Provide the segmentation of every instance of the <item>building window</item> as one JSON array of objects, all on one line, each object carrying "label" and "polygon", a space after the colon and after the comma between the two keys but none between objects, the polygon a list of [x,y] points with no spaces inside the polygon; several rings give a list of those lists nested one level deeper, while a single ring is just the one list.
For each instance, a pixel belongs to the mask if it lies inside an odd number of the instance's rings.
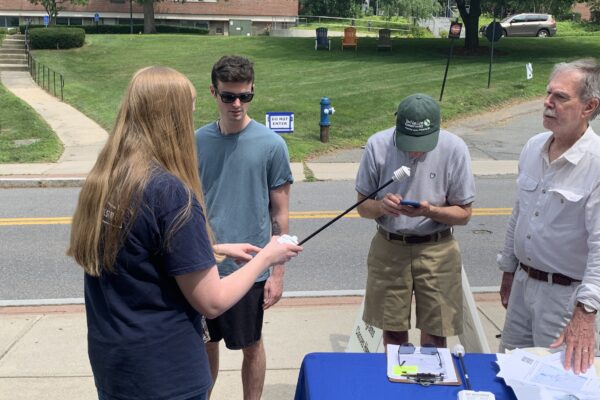
[{"label": "building window", "polygon": [[0,16],[0,27],[10,27],[19,26],[19,21],[18,17],[4,16]]}]

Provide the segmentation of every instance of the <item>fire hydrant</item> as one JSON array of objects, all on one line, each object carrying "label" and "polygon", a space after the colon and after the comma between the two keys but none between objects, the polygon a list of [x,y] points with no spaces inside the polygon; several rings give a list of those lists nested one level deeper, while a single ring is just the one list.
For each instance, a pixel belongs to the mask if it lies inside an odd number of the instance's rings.
[{"label": "fire hydrant", "polygon": [[320,101],[320,138],[321,142],[325,143],[329,141],[329,128],[331,124],[330,119],[330,115],[333,115],[335,113],[335,109],[331,105],[331,103],[328,97],[323,97]]}]

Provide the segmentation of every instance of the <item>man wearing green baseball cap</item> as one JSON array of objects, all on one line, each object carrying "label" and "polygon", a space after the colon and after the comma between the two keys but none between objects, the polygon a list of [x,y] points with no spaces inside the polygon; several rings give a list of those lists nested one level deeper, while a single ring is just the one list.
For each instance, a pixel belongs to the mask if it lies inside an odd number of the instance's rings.
[{"label": "man wearing green baseball cap", "polygon": [[441,115],[438,103],[428,95],[417,93],[402,100],[396,113],[396,126],[377,133],[369,138],[360,164],[355,186],[358,193],[358,200],[362,200],[391,178],[395,170],[402,166],[408,166],[411,170],[410,178],[393,183],[359,206],[358,211],[360,216],[377,221],[377,231],[372,240],[367,262],[368,274],[363,319],[366,323],[384,330],[384,344],[400,344],[407,343],[413,292],[416,300],[416,325],[421,331],[421,345],[432,344],[437,347],[446,347],[446,337],[462,334],[461,258],[458,244],[452,234],[452,226],[467,224],[471,216],[471,204],[474,200],[475,190],[468,148],[459,137],[440,128]]}]

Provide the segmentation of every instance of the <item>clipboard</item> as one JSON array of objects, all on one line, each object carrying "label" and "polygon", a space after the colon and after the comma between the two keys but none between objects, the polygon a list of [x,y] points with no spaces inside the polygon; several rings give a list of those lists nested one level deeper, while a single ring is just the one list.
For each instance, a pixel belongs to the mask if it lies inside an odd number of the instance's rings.
[{"label": "clipboard", "polygon": [[[389,381],[403,383],[413,383],[431,385],[441,385],[458,386],[462,383],[451,354],[449,348],[438,348],[439,359],[434,355],[420,353],[420,347],[416,347],[414,354],[401,354],[402,361],[398,359],[398,345],[388,344],[386,353],[387,363],[387,376]],[[421,376],[444,374],[442,379],[420,381],[414,378],[419,374]],[[441,368],[439,364],[441,360]]]}]

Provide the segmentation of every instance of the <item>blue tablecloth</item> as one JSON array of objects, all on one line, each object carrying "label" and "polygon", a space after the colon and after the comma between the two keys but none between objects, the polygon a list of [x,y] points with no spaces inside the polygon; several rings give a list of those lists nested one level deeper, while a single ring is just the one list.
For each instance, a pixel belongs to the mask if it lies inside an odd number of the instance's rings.
[{"label": "blue tablecloth", "polygon": [[[461,375],[462,386],[449,386],[435,385],[424,387],[417,384],[399,383],[389,381],[386,374],[386,359],[383,353],[309,353],[303,360],[296,389],[295,400],[374,399],[456,400],[458,391],[465,389],[463,376],[456,359],[457,369]],[[495,354],[467,354],[464,358],[465,365],[468,372],[473,390],[493,392],[497,400],[517,400],[512,391],[503,381],[495,376],[498,369],[495,363]]]}]

